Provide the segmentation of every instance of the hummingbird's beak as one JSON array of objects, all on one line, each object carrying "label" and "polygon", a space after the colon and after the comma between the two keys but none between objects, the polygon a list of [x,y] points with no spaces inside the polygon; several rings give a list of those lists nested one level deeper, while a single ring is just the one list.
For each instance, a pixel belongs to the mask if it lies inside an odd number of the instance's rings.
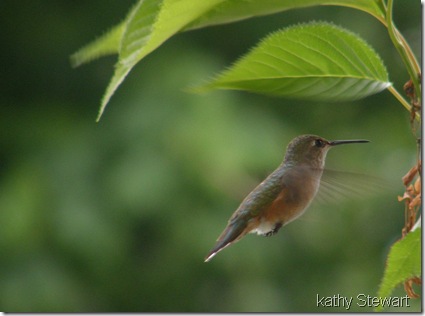
[{"label": "hummingbird's beak", "polygon": [[360,139],[358,140],[341,140],[329,141],[329,145],[332,146],[343,144],[356,143],[367,143],[370,141],[368,140],[364,140]]}]

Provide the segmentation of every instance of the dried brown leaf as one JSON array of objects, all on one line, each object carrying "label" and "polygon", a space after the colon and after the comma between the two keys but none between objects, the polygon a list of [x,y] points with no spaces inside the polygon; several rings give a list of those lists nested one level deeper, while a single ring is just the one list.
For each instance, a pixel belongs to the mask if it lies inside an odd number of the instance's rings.
[{"label": "dried brown leaf", "polygon": [[415,180],[414,188],[417,193],[420,193],[421,191],[421,179],[418,177],[416,181]]},{"label": "dried brown leaf", "polygon": [[418,167],[416,164],[415,166],[411,168],[405,176],[403,176],[402,180],[404,185],[407,186],[414,178],[417,172],[418,168]]},{"label": "dried brown leaf", "polygon": [[421,204],[421,194],[418,194],[417,196],[413,198],[413,199],[409,204],[409,209],[413,209],[414,207],[422,205]]},{"label": "dried brown leaf", "polygon": [[411,199],[410,195],[407,195],[409,194],[405,192],[403,195],[404,196],[398,196],[398,201],[400,202],[404,200],[409,199],[409,200]]},{"label": "dried brown leaf", "polygon": [[415,293],[412,286],[413,281],[411,278],[404,283],[404,288],[407,294],[410,298],[419,298],[419,295]]}]

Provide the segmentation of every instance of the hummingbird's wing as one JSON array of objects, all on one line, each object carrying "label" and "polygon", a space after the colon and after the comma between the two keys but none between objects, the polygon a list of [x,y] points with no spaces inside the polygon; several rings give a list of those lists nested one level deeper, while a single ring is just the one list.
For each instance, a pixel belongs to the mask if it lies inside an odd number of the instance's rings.
[{"label": "hummingbird's wing", "polygon": [[220,251],[231,244],[237,241],[259,225],[259,215],[270,206],[284,189],[280,174],[276,170],[253,190],[244,200],[228,221],[228,224],[217,240],[216,244],[206,257],[205,262],[210,260]]},{"label": "hummingbird's wing", "polygon": [[327,204],[331,202],[340,202],[346,200],[370,198],[371,197],[376,196],[388,191],[397,191],[397,186],[393,185],[392,180],[380,178],[378,176],[368,175],[360,173],[334,170],[330,169],[325,169],[322,176],[320,188],[318,194],[319,202],[324,202]]}]

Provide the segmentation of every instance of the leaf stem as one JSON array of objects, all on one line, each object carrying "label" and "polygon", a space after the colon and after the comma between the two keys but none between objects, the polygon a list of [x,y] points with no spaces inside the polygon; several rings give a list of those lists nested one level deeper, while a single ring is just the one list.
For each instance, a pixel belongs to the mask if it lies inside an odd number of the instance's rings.
[{"label": "leaf stem", "polygon": [[421,67],[420,67],[418,62],[411,49],[407,42],[403,36],[396,27],[395,30],[395,31],[398,37],[403,44],[403,48],[405,49],[409,59],[416,73],[419,74],[421,73]]},{"label": "leaf stem", "polygon": [[392,84],[388,89],[399,102],[410,112],[412,107],[402,96],[394,87]]},{"label": "leaf stem", "polygon": [[[403,106],[407,111],[411,112],[412,108],[412,107],[403,97],[394,87],[395,86],[389,86],[391,87],[387,88],[393,95]],[[415,116],[416,120],[420,122],[420,117],[419,113],[415,113]]]},{"label": "leaf stem", "polygon": [[[409,46],[403,37],[397,29],[393,23],[392,13],[393,9],[393,0],[388,0],[387,7],[386,18],[389,35],[395,47],[401,56],[402,60],[405,65],[415,88],[415,92],[416,96],[419,100],[421,96],[421,91],[419,83],[420,69],[418,64]],[[405,107],[407,106],[402,103]]]}]

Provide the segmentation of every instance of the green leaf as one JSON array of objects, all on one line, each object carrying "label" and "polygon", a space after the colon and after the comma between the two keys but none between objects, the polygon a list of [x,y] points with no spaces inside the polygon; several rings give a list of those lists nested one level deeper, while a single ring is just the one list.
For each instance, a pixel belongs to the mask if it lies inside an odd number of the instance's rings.
[{"label": "green leaf", "polygon": [[[253,17],[271,14],[297,8],[301,8],[319,5],[328,5],[349,7],[367,12],[385,24],[385,9],[382,5],[382,1],[378,0],[300,0],[296,1],[292,0],[264,0],[260,2],[256,1],[238,0],[228,0],[222,2],[192,21],[182,30],[191,30],[213,25],[228,23]],[[116,53],[118,55],[122,35],[126,22],[122,22],[114,27],[107,33],[79,50],[71,56],[71,61],[74,66],[78,66],[103,56]],[[155,2],[159,5],[161,2],[157,0]]]},{"label": "green leaf", "polygon": [[261,15],[269,14],[286,10],[317,5],[340,5],[354,8],[368,12],[385,24],[385,11],[380,0],[265,0],[260,2],[251,0],[216,0],[202,1],[180,0],[140,0],[132,9],[124,22],[116,26],[108,33],[84,47],[71,56],[71,61],[74,66],[80,65],[102,56],[111,54],[119,53],[119,57],[115,72],[108,86],[102,101],[98,121],[110,99],[110,98],[134,66],[143,58],[158,47],[165,41],[177,33],[186,30],[235,21]]},{"label": "green leaf", "polygon": [[200,91],[215,88],[244,90],[257,93],[299,99],[327,101],[344,101],[358,99],[381,91],[390,86],[386,69],[378,55],[361,39],[353,33],[330,24],[321,22],[305,24],[287,28],[274,33],[267,37],[256,47],[229,69],[225,71],[210,83],[201,87]]},{"label": "green leaf", "polygon": [[115,91],[125,78],[130,71],[139,61],[173,35],[181,30],[196,18],[200,16],[224,0],[195,1],[187,0],[164,0],[161,2],[154,0],[143,0],[138,3],[128,18],[121,43],[121,47],[119,55],[119,60],[114,75],[108,86],[102,102],[98,118],[99,120],[108,102]]},{"label": "green leaf", "polygon": [[[392,246],[387,259],[387,263],[383,279],[378,292],[378,297],[388,297],[397,285],[412,277],[421,277],[421,229],[419,228],[414,231],[409,233],[403,239],[398,241]],[[383,306],[380,305],[376,310],[382,310]]]},{"label": "green leaf", "polygon": [[195,29],[207,26],[232,22],[258,16],[266,15],[293,9],[302,8],[320,5],[328,5],[349,7],[366,12],[370,14],[385,24],[385,8],[381,0],[264,0],[260,1],[250,0],[227,0],[218,5],[208,12],[192,22],[186,29]]},{"label": "green leaf", "polygon": [[125,78],[132,68],[138,61],[137,56],[149,40],[151,35],[154,24],[160,11],[160,2],[156,0],[140,0],[133,8],[130,12],[125,22],[123,33],[120,44],[119,57],[118,63],[116,66],[114,74],[109,84],[102,100],[101,106],[97,120],[98,122],[110,98]]},{"label": "green leaf", "polygon": [[122,23],[117,25],[108,32],[94,41],[79,50],[71,56],[71,64],[75,67],[79,66],[83,64],[107,55],[117,54],[119,51],[119,47],[124,29],[124,23]]}]

